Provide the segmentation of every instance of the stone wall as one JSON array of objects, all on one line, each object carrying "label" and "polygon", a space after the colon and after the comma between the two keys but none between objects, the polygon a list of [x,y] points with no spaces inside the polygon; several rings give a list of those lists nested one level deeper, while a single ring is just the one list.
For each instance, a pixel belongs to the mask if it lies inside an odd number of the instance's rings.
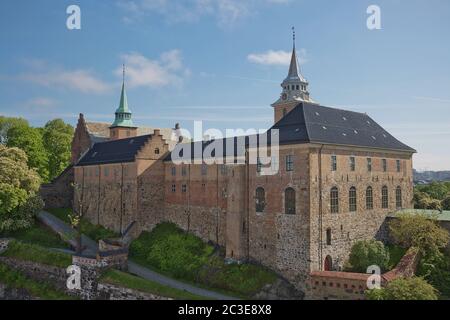
[{"label": "stone wall", "polygon": [[[327,271],[312,271],[310,277],[309,289],[307,292],[307,298],[317,300],[337,300],[361,300],[365,299],[365,291],[368,290],[367,283],[370,274],[345,272]],[[394,269],[381,275],[380,281],[382,288],[395,279],[410,277],[414,276],[420,257],[419,251],[415,248],[410,248],[405,254]]]},{"label": "stone wall", "polygon": [[[412,160],[410,154],[400,153],[383,153],[369,150],[333,147],[311,148],[310,161],[311,179],[310,183],[311,189],[310,197],[311,209],[311,248],[310,257],[312,270],[324,270],[324,261],[328,255],[332,261],[332,270],[341,270],[350,252],[351,247],[356,241],[380,237],[380,230],[388,214],[396,210],[395,188],[400,185],[402,192],[402,208],[411,208],[413,193]],[[339,213],[331,213],[330,192],[332,187],[337,187],[339,194]],[[349,191],[351,187],[356,187],[357,197],[357,209],[354,213],[349,211]],[[381,208],[381,190],[383,186],[388,186],[389,203],[388,208]],[[366,189],[370,186],[373,190],[373,210],[366,209]],[[337,156],[337,171],[331,171],[331,155]],[[349,156],[355,156],[356,166],[354,171],[350,170]],[[372,172],[367,171],[367,158],[372,158]],[[387,159],[387,170],[385,173],[382,167],[382,159]],[[396,160],[401,160],[401,171],[397,173]],[[327,228],[331,233],[331,244],[327,244]]]},{"label": "stone wall", "polygon": [[74,170],[72,166],[69,166],[56,178],[50,183],[41,185],[39,192],[44,202],[46,209],[53,208],[70,208],[72,205],[73,195],[73,191],[72,184],[74,181]]},{"label": "stone wall", "polygon": [[97,289],[97,299],[102,300],[170,300],[172,299],[157,295],[146,293],[131,289],[117,286],[112,284],[104,283],[99,283]]},{"label": "stone wall", "polygon": [[67,292],[66,282],[68,277],[65,269],[61,268],[18,259],[0,256],[0,263],[5,265],[24,274],[24,275],[37,281],[44,282],[49,282],[53,284],[57,290],[61,290]]},{"label": "stone wall", "polygon": [[0,283],[0,300],[34,300],[38,298],[32,296],[27,290],[23,289],[12,288],[8,288],[5,284]]}]

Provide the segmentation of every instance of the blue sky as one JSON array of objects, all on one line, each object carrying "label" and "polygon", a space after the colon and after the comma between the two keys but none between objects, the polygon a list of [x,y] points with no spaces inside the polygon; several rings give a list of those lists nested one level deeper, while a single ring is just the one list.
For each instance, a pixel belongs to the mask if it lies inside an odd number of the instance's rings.
[{"label": "blue sky", "polygon": [[[280,83],[287,74],[287,55],[292,47],[291,26],[295,26],[302,72],[309,81],[311,96],[325,106],[333,106],[367,113],[398,138],[419,151],[415,158],[415,167],[419,169],[450,169],[450,40],[450,0],[370,0],[327,1],[281,0],[97,0],[70,1],[55,0],[1,0],[0,5],[0,114],[26,117],[34,126],[42,125],[51,118],[60,117],[74,125],[80,111],[90,120],[112,122],[114,111],[119,101],[122,63],[127,63],[127,94],[136,124],[171,128],[176,122],[191,130],[194,120],[204,120],[204,128],[269,128],[273,120],[271,104],[280,96]],[[67,30],[66,25],[66,8],[73,3],[81,7],[81,30]],[[381,8],[382,30],[367,30],[367,6],[375,4]]]}]

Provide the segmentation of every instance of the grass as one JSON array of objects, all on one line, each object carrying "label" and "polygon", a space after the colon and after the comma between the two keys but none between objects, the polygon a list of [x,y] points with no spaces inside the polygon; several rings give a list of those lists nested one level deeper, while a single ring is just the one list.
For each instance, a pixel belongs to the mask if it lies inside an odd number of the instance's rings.
[{"label": "grass", "polygon": [[130,258],[138,263],[168,276],[209,289],[242,298],[248,298],[259,292],[264,285],[272,283],[276,280],[276,275],[269,270],[260,266],[248,264],[226,264],[222,258],[215,254],[214,247],[205,243],[197,237],[187,233],[170,223],[161,223],[151,233],[145,232],[137,239],[133,241],[130,247]]},{"label": "grass", "polygon": [[76,298],[68,295],[61,291],[55,289],[54,287],[47,283],[39,282],[33,280],[27,277],[22,273],[16,270],[14,270],[0,263],[0,281],[8,287],[11,288],[24,289],[30,293],[33,297],[37,297],[42,299],[51,300],[71,300]]},{"label": "grass", "polygon": [[184,300],[203,300],[207,298],[196,295],[190,293],[185,291],[165,286],[158,283],[137,277],[127,273],[112,269],[110,269],[104,274],[100,280],[104,282],[136,290],[143,292],[157,295],[170,298]]},{"label": "grass", "polygon": [[[115,232],[105,228],[102,226],[93,224],[83,217],[81,220],[81,229],[83,234],[96,241],[103,239],[111,238],[115,238],[119,237],[119,234]],[[66,223],[70,224],[69,214],[73,211],[69,208],[57,209],[49,209],[48,212],[54,215]]]},{"label": "grass", "polygon": [[39,245],[43,247],[54,248],[68,248],[68,246],[59,236],[49,229],[43,225],[39,223],[35,223],[31,228],[17,231],[13,232],[9,232],[1,233],[0,237],[9,238],[13,238],[22,242],[26,243]]},{"label": "grass", "polygon": [[388,249],[389,253],[389,260],[388,267],[389,265],[389,270],[391,270],[397,266],[401,259],[405,254],[407,250],[407,249],[401,247],[397,245],[390,244],[385,247]]},{"label": "grass", "polygon": [[51,251],[46,248],[36,245],[21,242],[14,240],[9,243],[8,248],[6,251],[2,253],[2,256],[20,259],[20,260],[31,261],[57,267],[66,268],[73,263],[70,255],[63,253]]}]

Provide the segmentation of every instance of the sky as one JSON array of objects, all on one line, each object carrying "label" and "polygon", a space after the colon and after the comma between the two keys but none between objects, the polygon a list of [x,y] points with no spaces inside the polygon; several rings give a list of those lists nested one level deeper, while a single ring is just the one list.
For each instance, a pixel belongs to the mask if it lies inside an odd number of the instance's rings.
[{"label": "sky", "polygon": [[[122,64],[126,64],[126,84],[129,104],[136,125],[172,128],[177,121],[183,128],[192,129],[194,120],[202,120],[204,129],[250,128],[267,129],[273,124],[273,109],[269,106],[277,100],[281,92],[280,84],[287,74],[292,44],[292,25],[296,30],[296,41],[302,74],[309,80],[311,97],[322,105],[367,113],[394,136],[418,151],[414,158],[414,167],[419,170],[450,170],[450,0],[352,0],[342,1],[320,0],[160,0],[1,0],[0,5],[0,115],[25,117],[33,126],[41,126],[53,118],[61,118],[75,126],[79,113],[83,113],[89,121],[112,122],[119,101],[122,78]],[[70,5],[78,5],[81,11],[81,30],[68,30],[66,23],[69,16],[66,11]],[[371,31],[367,27],[369,5],[378,5],[381,15],[381,29]]]}]

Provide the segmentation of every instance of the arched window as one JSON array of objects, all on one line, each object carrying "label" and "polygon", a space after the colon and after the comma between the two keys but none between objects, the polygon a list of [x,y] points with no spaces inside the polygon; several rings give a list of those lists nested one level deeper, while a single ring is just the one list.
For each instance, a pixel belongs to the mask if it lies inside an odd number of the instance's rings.
[{"label": "arched window", "polygon": [[382,207],[383,209],[387,209],[389,206],[388,188],[387,186],[383,186],[382,189]]},{"label": "arched window", "polygon": [[260,187],[259,186],[256,190],[255,205],[256,211],[257,213],[261,213],[264,212],[265,206],[265,192],[264,188]]},{"label": "arched window", "polygon": [[402,207],[402,191],[400,186],[399,185],[396,189],[396,207],[397,209],[401,209]]},{"label": "arched window", "polygon": [[331,245],[332,244],[331,229],[332,228],[328,228],[326,231],[326,243],[327,245]]},{"label": "arched window", "polygon": [[338,189],[337,187],[333,187],[330,192],[330,205],[331,213],[338,213],[339,211],[339,196]]},{"label": "arched window", "polygon": [[292,188],[287,188],[285,191],[285,213],[288,214],[296,214],[296,199],[295,190]]},{"label": "arched window", "polygon": [[357,200],[356,187],[351,187],[349,191],[349,210],[350,212],[354,212],[357,211]]},{"label": "arched window", "polygon": [[329,256],[326,256],[324,263],[324,271],[332,271],[332,260],[331,256],[327,255]]},{"label": "arched window", "polygon": [[366,209],[369,210],[373,210],[373,191],[372,187],[369,186],[366,190]]}]

